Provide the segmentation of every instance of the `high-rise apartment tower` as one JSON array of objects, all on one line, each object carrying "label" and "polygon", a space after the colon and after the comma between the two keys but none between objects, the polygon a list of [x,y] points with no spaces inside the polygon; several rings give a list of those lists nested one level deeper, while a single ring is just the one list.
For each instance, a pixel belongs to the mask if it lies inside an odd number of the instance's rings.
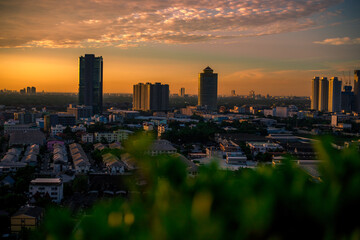
[{"label": "high-rise apartment tower", "polygon": [[319,77],[314,77],[312,80],[312,88],[311,105],[311,109],[314,110],[318,110],[319,104]]},{"label": "high-rise apartment tower", "polygon": [[203,106],[210,110],[216,110],[217,108],[217,97],[218,79],[218,75],[217,73],[213,73],[213,70],[208,66],[202,71],[204,72],[199,74],[198,95],[198,104],[199,106]]},{"label": "high-rise apartment tower", "polygon": [[154,84],[148,83],[144,84],[140,83],[133,86],[133,110],[152,111],[167,111],[169,108],[169,85],[167,84],[156,83]]},{"label": "high-rise apartment tower", "polygon": [[327,111],[328,109],[328,99],[329,87],[329,83],[327,79],[327,77],[322,77],[319,83],[319,102],[318,111]]},{"label": "high-rise apartment tower", "polygon": [[79,57],[79,105],[92,106],[94,114],[102,114],[103,96],[103,59],[101,56],[96,58],[94,54],[85,54],[85,56]]},{"label": "high-rise apartment tower", "polygon": [[342,81],[339,81],[337,77],[332,77],[329,82],[329,87],[328,106],[328,111],[331,112],[341,112],[341,97]]}]

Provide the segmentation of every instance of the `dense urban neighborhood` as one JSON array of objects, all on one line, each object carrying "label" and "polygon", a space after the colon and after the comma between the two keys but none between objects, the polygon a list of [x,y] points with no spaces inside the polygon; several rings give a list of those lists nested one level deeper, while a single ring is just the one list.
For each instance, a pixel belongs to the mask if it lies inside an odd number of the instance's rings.
[{"label": "dense urban neighborhood", "polygon": [[[135,146],[146,155],[151,156],[168,155],[181,160],[186,166],[188,177],[196,177],[202,166],[216,162],[220,169],[238,171],[245,168],[254,170],[259,166],[281,164],[282,159],[290,155],[298,167],[306,171],[308,175],[317,180],[321,179],[317,167],[320,160],[312,145],[319,135],[333,135],[333,146],[338,149],[347,148],[353,145],[359,147],[359,137],[360,117],[355,113],[324,113],[311,110],[301,109],[294,105],[282,106],[262,106],[258,104],[228,107],[220,106],[219,111],[210,110],[197,106],[188,106],[167,111],[156,111],[150,112],[122,109],[112,107],[104,110],[103,114],[92,114],[92,109],[86,106],[70,104],[64,112],[47,111],[46,106],[37,106],[30,109],[1,105],[0,118],[2,123],[0,171],[1,175],[1,207],[2,233],[20,233],[24,227],[33,229],[40,224],[46,208],[49,204],[65,206],[75,211],[86,210],[102,198],[127,198],[133,193],[126,183],[130,181],[139,185],[147,185],[140,175],[142,167],[128,150]],[[151,141],[145,150],[135,144],[143,138],[147,138]],[[254,96],[247,96],[240,100],[256,101]],[[303,98],[304,106],[309,105],[310,100]],[[258,101],[266,97],[256,96]]]}]

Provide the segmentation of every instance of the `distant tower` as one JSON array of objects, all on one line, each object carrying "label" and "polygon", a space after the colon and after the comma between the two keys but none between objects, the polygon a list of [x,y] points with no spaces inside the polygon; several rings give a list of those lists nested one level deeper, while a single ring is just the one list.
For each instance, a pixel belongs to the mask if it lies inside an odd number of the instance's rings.
[{"label": "distant tower", "polygon": [[236,96],[236,94],[235,90],[231,90],[231,96]]},{"label": "distant tower", "polygon": [[79,105],[93,106],[93,114],[101,114],[103,105],[103,59],[101,56],[96,58],[94,54],[85,54],[85,58],[84,56],[79,57]]},{"label": "distant tower", "polygon": [[217,73],[213,73],[213,70],[208,66],[202,71],[204,72],[199,74],[198,95],[198,105],[207,107],[207,109],[212,110],[216,110],[217,108],[217,93],[218,79],[218,75]]},{"label": "distant tower", "polygon": [[346,85],[345,87],[344,85],[344,90],[341,94],[341,110],[343,110],[347,112],[351,112],[352,111],[354,106],[353,107],[354,99],[354,92],[352,92],[352,86],[348,85]]},{"label": "distant tower", "polygon": [[254,99],[255,99],[255,91],[254,90],[250,90],[249,93],[249,98]]},{"label": "distant tower", "polygon": [[355,104],[354,109],[356,112],[360,112],[360,80],[360,70],[354,70],[354,106]]},{"label": "distant tower", "polygon": [[27,91],[26,92],[27,94],[31,94],[31,87],[27,87]]},{"label": "distant tower", "polygon": [[32,94],[36,94],[36,87],[31,87],[31,92]]},{"label": "distant tower", "polygon": [[185,97],[185,88],[181,88],[179,94],[181,97]]},{"label": "distant tower", "polygon": [[133,86],[133,110],[152,111],[167,111],[169,107],[169,85],[167,84],[156,83],[154,84],[148,83],[144,84],[140,83]]},{"label": "distant tower", "polygon": [[337,77],[332,77],[329,82],[328,110],[330,112],[341,112],[341,97],[342,81],[339,81]]},{"label": "distant tower", "polygon": [[328,109],[328,95],[329,83],[327,79],[327,77],[322,77],[319,83],[319,106],[318,110],[321,111],[327,111]]},{"label": "distant tower", "polygon": [[314,110],[318,110],[319,106],[319,77],[314,77],[312,80],[312,88],[311,105],[311,109]]}]

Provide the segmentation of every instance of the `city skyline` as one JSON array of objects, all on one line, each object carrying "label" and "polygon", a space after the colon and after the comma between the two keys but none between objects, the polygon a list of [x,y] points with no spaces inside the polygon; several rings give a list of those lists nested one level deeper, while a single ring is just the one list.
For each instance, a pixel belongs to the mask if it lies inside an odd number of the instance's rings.
[{"label": "city skyline", "polygon": [[[39,91],[56,92],[77,92],[77,56],[89,53],[103,56],[107,63],[104,67],[104,93],[131,93],[133,85],[139,82],[162,82],[170,84],[170,93],[177,93],[181,87],[185,87],[188,94],[196,94],[197,72],[205,66],[210,65],[221,74],[218,94],[228,94],[234,89],[238,95],[246,95],[251,88],[262,95],[292,95],[311,96],[311,86],[308,80],[315,76],[337,77],[341,80],[347,80],[347,73],[359,68],[360,37],[356,31],[360,26],[360,20],[357,16],[360,6],[356,0],[335,0],[291,1],[277,0],[272,2],[250,1],[209,2],[207,7],[188,1],[157,2],[152,0],[150,4],[121,4],[110,1],[78,1],[75,8],[68,8],[66,2],[61,7],[50,1],[39,1],[35,3],[28,1],[0,1],[0,26],[2,30],[0,37],[0,74],[1,88],[19,90],[25,85],[35,85]],[[158,31],[153,31],[155,24]],[[182,73],[174,76],[174,72]]]}]

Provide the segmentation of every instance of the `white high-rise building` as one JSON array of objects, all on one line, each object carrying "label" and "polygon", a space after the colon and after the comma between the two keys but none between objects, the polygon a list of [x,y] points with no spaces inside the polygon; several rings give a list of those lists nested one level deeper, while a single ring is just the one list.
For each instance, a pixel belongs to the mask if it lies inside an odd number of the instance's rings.
[{"label": "white high-rise building", "polygon": [[329,88],[328,107],[328,111],[331,112],[341,112],[341,95],[342,81],[339,81],[337,77],[332,77],[329,82]]}]

